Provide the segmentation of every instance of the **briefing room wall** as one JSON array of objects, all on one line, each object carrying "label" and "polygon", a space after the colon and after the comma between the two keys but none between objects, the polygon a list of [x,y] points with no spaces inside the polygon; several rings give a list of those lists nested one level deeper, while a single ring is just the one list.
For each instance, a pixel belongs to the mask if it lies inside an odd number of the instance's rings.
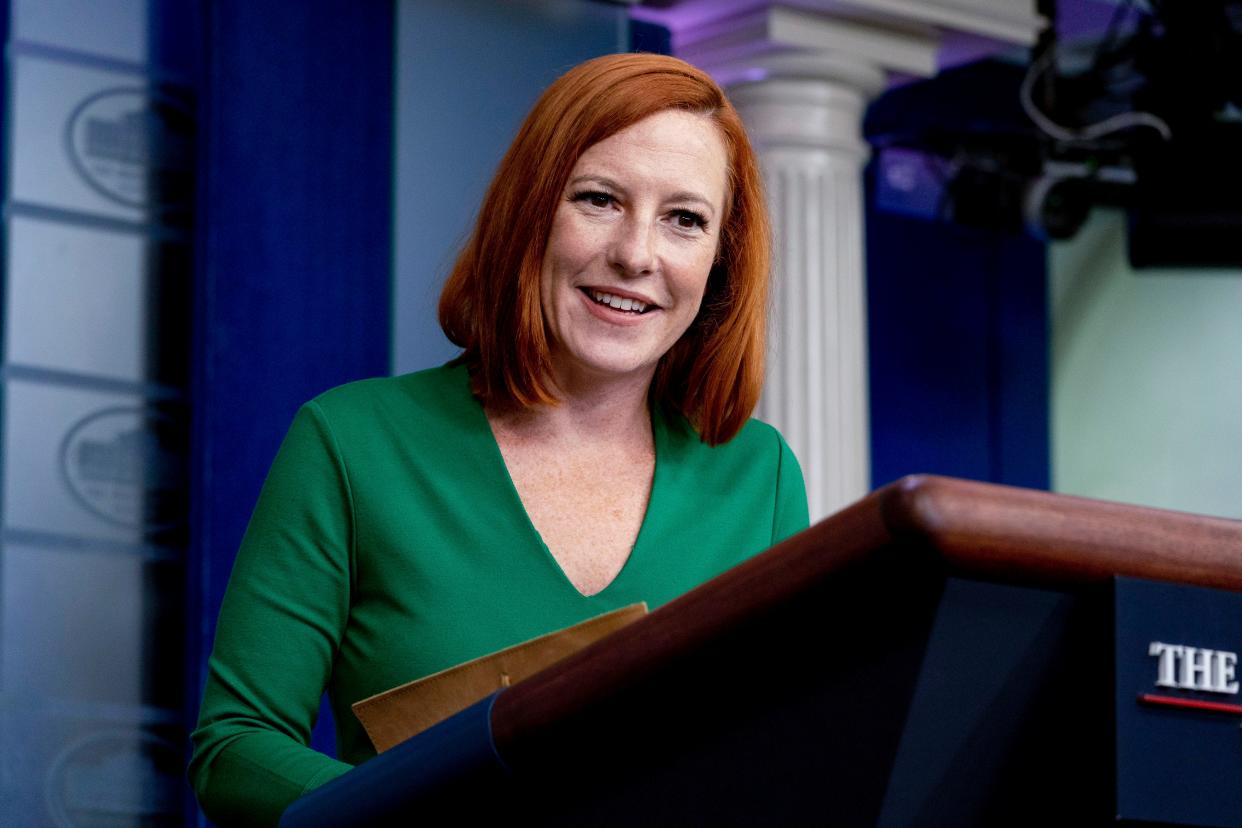
[{"label": "briefing room wall", "polygon": [[866,219],[869,369],[872,484],[879,487],[909,473],[930,473],[1042,489],[1049,488],[1048,352],[1045,243],[1027,234],[994,231],[895,214],[877,204],[870,186]]},{"label": "briefing room wall", "polygon": [[497,163],[538,94],[558,75],[584,59],[629,48],[629,25],[624,6],[586,0],[401,0],[397,4],[397,34],[395,62],[395,152],[393,318],[393,371],[401,373],[437,365],[457,353],[440,331],[435,312],[440,287],[469,229]]},{"label": "briefing room wall", "polygon": [[16,0],[0,5],[6,51],[3,297],[3,527],[0,545],[0,824],[31,826],[177,821],[182,811],[184,571],[188,541],[188,406],[194,157],[194,90],[198,42],[193,9],[170,0]]},{"label": "briefing room wall", "polygon": [[1235,269],[1132,269],[1127,262],[1125,217],[1121,212],[1100,210],[1075,239],[1051,245],[1049,263],[1052,342],[1052,472],[1055,491],[1242,519],[1242,354],[1242,271]]}]

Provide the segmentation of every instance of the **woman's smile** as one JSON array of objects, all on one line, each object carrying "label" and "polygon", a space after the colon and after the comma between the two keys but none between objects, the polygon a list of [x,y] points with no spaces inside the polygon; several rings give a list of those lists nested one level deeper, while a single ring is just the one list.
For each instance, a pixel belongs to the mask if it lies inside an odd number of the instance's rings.
[{"label": "woman's smile", "polygon": [[626,291],[615,289],[602,289],[583,287],[580,291],[590,310],[596,317],[610,324],[625,325],[635,325],[643,323],[643,317],[652,316],[660,311],[660,307],[650,300],[646,300]]}]

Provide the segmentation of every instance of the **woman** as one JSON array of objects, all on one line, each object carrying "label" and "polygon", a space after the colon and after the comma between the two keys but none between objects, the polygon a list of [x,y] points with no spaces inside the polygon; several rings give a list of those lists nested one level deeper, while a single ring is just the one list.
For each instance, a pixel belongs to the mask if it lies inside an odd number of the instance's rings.
[{"label": "woman", "polygon": [[[615,55],[586,62],[559,78],[540,98],[502,162],[440,300],[441,326],[465,353],[447,366],[411,375],[354,383],[325,393],[301,408],[275,460],[239,553],[221,613],[190,773],[207,816],[224,824],[273,824],[290,801],[374,754],[349,704],[405,682],[638,600],[658,606],[807,525],[806,497],[796,460],[775,430],[749,419],[761,386],[769,255],[768,230],[756,161],[734,110],[708,75],[678,60],[651,55]],[[335,710],[339,762],[305,747],[325,687]]]}]

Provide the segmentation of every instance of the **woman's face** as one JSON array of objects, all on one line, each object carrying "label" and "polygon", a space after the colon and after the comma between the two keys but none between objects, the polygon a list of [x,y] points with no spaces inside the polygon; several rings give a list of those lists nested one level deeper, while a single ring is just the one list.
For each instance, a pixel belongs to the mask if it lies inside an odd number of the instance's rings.
[{"label": "woman's face", "polygon": [[553,363],[560,381],[590,380],[628,376],[650,380],[659,359],[670,349],[697,316],[717,249],[726,185],[726,149],[717,127],[707,116],[672,110],[656,113],[588,148],[575,164],[556,210],[541,273],[541,300],[550,333]]}]

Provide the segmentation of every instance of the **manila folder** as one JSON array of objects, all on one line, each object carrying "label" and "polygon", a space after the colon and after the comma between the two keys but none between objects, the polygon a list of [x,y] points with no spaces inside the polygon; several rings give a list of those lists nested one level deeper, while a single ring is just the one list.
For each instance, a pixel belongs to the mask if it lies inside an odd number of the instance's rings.
[{"label": "manila folder", "polygon": [[412,737],[502,688],[522,680],[640,618],[647,613],[646,603],[637,603],[601,615],[442,671],[404,684],[354,703],[352,708],[378,752],[383,752]]}]

